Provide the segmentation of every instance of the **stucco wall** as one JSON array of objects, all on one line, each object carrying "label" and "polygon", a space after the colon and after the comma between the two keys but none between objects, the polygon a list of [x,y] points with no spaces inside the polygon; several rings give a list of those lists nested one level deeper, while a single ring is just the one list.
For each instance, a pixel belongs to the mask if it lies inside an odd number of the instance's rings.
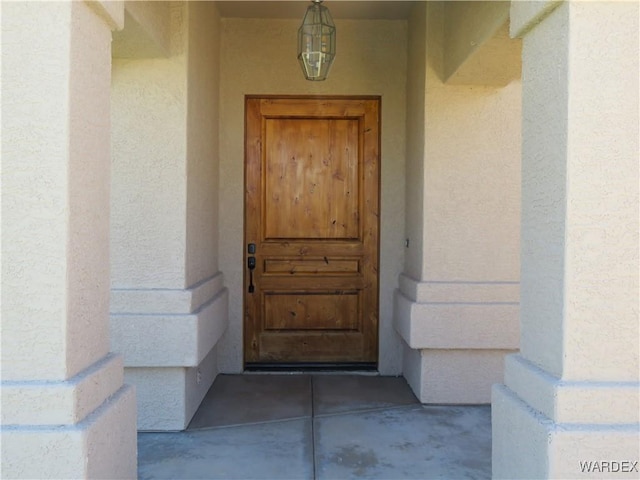
[{"label": "stucco wall", "polygon": [[114,58],[112,83],[114,171],[112,198],[112,288],[186,288],[217,273],[217,137],[219,29],[211,27],[218,21],[217,10],[212,2],[193,2],[188,9],[178,4],[171,7],[173,28],[172,53],[168,58],[146,59],[128,59]]},{"label": "stucco wall", "polygon": [[[520,217],[521,82],[517,80],[503,88],[485,87],[478,85],[466,86],[444,85],[438,77],[433,65],[428,63],[426,77],[425,172],[424,180],[425,204],[425,254],[423,260],[423,278],[431,281],[500,282],[519,282]],[[437,30],[437,6],[432,6],[433,11],[428,28],[427,43],[436,47],[440,34]]]},{"label": "stucco wall", "polygon": [[[6,23],[3,18],[3,44],[10,48],[10,54],[3,55],[3,140],[2,171],[3,194],[2,225],[3,235],[2,296],[2,379],[66,380],[109,353],[107,336],[109,249],[108,217],[109,179],[108,93],[109,83],[109,31],[98,17],[81,9],[73,10],[51,6],[40,12],[26,5],[8,5]],[[60,63],[61,69],[48,68],[52,58]],[[59,30],[61,25],[70,25],[73,20],[73,32]],[[45,15],[51,15],[51,25],[39,23]],[[92,67],[71,72],[76,63]],[[87,123],[87,111],[93,112],[94,122]],[[87,348],[69,349],[68,345],[82,344]]]},{"label": "stucco wall", "polygon": [[[570,29],[562,27],[568,20],[570,8],[564,6],[531,32],[525,54],[537,58],[525,71],[532,80],[526,86],[530,99],[525,105],[525,117],[531,119],[524,142],[525,163],[523,234],[527,236],[526,255],[523,260],[523,280],[528,287],[523,298],[523,355],[549,372],[564,378],[590,378],[593,374],[602,379],[630,380],[636,377],[638,370],[637,288],[638,278],[637,217],[638,90],[630,85],[638,79],[632,57],[637,65],[637,51],[631,52],[632,45],[638,46],[637,35],[619,46],[602,45],[598,37],[574,46],[569,37],[573,31],[597,31],[600,26],[611,29],[612,17],[627,9],[633,19],[633,6],[617,5],[609,9],[595,4],[583,11],[575,7]],[[604,343],[597,319],[609,317],[608,340]],[[636,295],[635,321],[631,321],[632,309],[615,310]],[[592,84],[583,81],[578,88],[567,79],[598,76],[599,82]],[[571,57],[592,58],[603,65],[571,63]],[[606,181],[611,185],[611,193],[601,200],[593,193],[603,189]],[[625,85],[635,97],[613,97]],[[608,130],[601,130],[592,124],[606,118]],[[597,111],[587,107],[597,98],[604,105]],[[592,11],[602,16],[595,25],[590,25]],[[571,336],[548,334],[565,331],[571,327]],[[551,121],[543,122],[538,119],[544,114]],[[625,359],[617,359],[620,352],[625,352]],[[611,95],[610,104],[605,103],[606,95]],[[636,174],[630,177],[629,172],[635,167]],[[628,221],[618,224],[616,220],[624,218]],[[566,356],[569,348],[576,355]],[[624,134],[626,128],[635,132]]]},{"label": "stucco wall", "polygon": [[170,1],[129,1],[125,2],[125,28],[113,32],[113,39],[112,48],[114,55],[119,58],[143,58],[164,57],[170,54],[172,33]]},{"label": "stucco wall", "polygon": [[[438,76],[445,40],[442,21],[444,7],[440,1],[430,5],[428,26],[426,4],[418,4],[412,12],[410,34],[411,38],[408,101],[407,149],[407,231],[410,243],[406,256],[404,273],[416,279],[451,282],[456,281],[519,282],[520,160],[520,111],[521,85],[518,79],[505,88],[445,85]],[[421,208],[414,204],[422,199]]]},{"label": "stucco wall", "polygon": [[[114,172],[112,186],[112,252],[111,331],[112,349],[123,353],[126,377],[138,387],[138,429],[177,430],[185,428],[199,403],[217,374],[215,345],[227,326],[227,293],[217,263],[218,162],[219,18],[214,2],[172,2],[169,7],[171,30],[170,55],[164,58],[114,58],[112,92],[112,136]],[[157,3],[159,13],[166,11],[165,3]],[[162,32],[148,38],[163,37]],[[154,8],[154,2],[144,8]]]},{"label": "stucco wall", "polygon": [[299,20],[236,19],[227,18],[222,20],[221,94],[220,111],[220,266],[230,290],[230,324],[220,350],[220,368],[226,372],[237,372],[242,370],[243,186],[244,94],[303,94],[382,95],[382,149],[380,301],[380,371],[389,374],[401,373],[400,344],[392,326],[392,295],[403,260],[405,123],[406,55],[406,21],[358,21],[336,20],[338,35],[337,56],[328,79],[322,83],[305,81],[296,58],[296,38]]},{"label": "stucco wall", "polygon": [[122,358],[108,353],[109,245],[109,97],[111,28],[122,26],[123,6],[78,2],[15,2],[2,5],[2,263],[2,356],[0,460],[2,478],[134,478],[136,473],[135,401],[133,388],[123,384]]},{"label": "stucco wall", "polygon": [[188,11],[187,81],[187,130],[186,159],[187,187],[186,210],[186,285],[192,285],[214,274],[218,269],[217,247],[218,201],[218,113],[220,36],[218,12],[212,2],[191,2]]},{"label": "stucco wall", "polygon": [[[512,2],[512,34],[523,37],[522,267],[521,352],[506,359],[504,384],[494,388],[492,412],[492,465],[494,478],[638,478],[636,464],[640,451],[639,422],[640,413],[638,293],[638,139],[639,121],[638,40],[639,2]],[[580,467],[599,460],[598,469]]]},{"label": "stucco wall", "polygon": [[503,86],[520,77],[521,67],[521,49],[520,40],[509,39],[509,1],[449,1],[444,3],[443,30],[444,50],[442,70],[436,68],[436,72],[442,72],[441,76],[448,84],[478,84]]},{"label": "stucco wall", "polygon": [[185,167],[187,102],[186,59],[183,36],[184,8],[174,5],[171,10],[173,29],[173,53],[169,58],[147,59],[113,59],[111,95],[112,101],[112,153],[113,163],[111,209],[111,288],[185,288],[185,280],[187,171]]},{"label": "stucco wall", "polygon": [[420,354],[405,352],[403,369],[419,399],[429,402],[489,402],[491,384],[502,379],[502,356],[518,347],[520,185],[520,80],[514,81],[502,88],[477,85],[444,85],[439,75],[451,38],[445,34],[445,2],[428,2],[414,5],[409,22],[409,65],[408,118],[425,121],[414,127],[408,123],[407,196],[407,235],[409,240],[403,274],[400,279],[395,309],[396,326],[406,343],[406,348],[417,350]]},{"label": "stucco wall", "polygon": [[404,273],[415,279],[422,278],[424,225],[424,183],[425,145],[426,89],[426,65],[427,51],[426,38],[427,34],[426,13],[426,5],[423,1],[414,7],[409,21],[408,32],[408,64],[412,65],[407,71],[407,119],[406,138],[407,144],[405,209],[406,207],[406,236],[409,241],[404,258]]}]

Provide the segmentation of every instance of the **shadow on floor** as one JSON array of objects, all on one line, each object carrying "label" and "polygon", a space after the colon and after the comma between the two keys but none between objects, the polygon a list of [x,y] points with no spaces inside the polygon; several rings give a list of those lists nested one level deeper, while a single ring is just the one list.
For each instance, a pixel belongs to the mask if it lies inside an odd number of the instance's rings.
[{"label": "shadow on floor", "polygon": [[353,375],[219,375],[185,433],[139,433],[139,479],[342,479],[357,478],[380,479],[482,479],[491,477],[491,426],[489,406],[426,406],[419,403],[403,378]]}]

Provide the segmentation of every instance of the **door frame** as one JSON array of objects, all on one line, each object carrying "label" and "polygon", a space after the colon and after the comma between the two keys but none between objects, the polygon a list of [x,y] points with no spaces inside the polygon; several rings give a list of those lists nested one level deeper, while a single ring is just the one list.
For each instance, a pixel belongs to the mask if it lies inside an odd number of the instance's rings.
[{"label": "door frame", "polygon": [[[378,370],[380,358],[380,334],[381,330],[380,303],[381,273],[380,275],[382,224],[381,220],[382,212],[382,153],[381,149],[382,137],[382,99],[380,95],[272,95],[246,94],[244,98],[243,173],[243,245],[242,318],[242,360],[243,370],[322,370],[326,369],[337,370]],[[261,366],[247,366],[245,340],[247,333],[247,291],[249,271],[247,265],[249,254],[247,247],[247,192],[248,158],[247,127],[248,101],[257,99],[281,99],[306,100],[322,102],[324,100],[373,100],[377,102],[377,178],[376,182],[377,194],[377,237],[375,243],[376,280],[375,300],[376,306],[376,345],[375,362],[357,363],[346,363],[346,362],[326,364],[319,363],[271,364],[266,363]]]}]

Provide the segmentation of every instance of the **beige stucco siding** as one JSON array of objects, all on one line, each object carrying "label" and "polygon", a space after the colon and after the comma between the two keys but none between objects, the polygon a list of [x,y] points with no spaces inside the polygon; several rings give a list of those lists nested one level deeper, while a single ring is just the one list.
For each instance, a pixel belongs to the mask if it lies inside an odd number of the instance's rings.
[{"label": "beige stucco siding", "polygon": [[[501,380],[503,355],[518,348],[520,180],[520,109],[521,85],[518,79],[504,87],[486,86],[481,75],[474,85],[449,85],[442,82],[440,72],[452,39],[446,32],[445,18],[451,5],[441,2],[417,3],[412,10],[409,25],[408,116],[416,125],[408,124],[406,230],[410,245],[406,250],[404,271],[400,278],[394,315],[397,329],[405,341],[405,348],[416,351],[404,353],[403,372],[419,398],[425,402],[489,402],[491,384]],[[507,55],[503,61],[513,61]]]},{"label": "beige stucco siding", "polygon": [[[143,58],[147,47],[139,46],[137,23],[129,40],[126,26],[119,39],[134,49],[138,45],[141,51],[127,53],[131,58],[113,60],[112,104],[112,133],[113,159],[111,249],[111,346],[123,354],[126,379],[137,386],[139,408],[138,427],[143,430],[184,429],[218,372],[216,344],[227,326],[227,294],[222,273],[218,271],[217,226],[218,203],[218,166],[219,18],[215,4],[208,2],[145,3],[146,18],[154,19],[167,15],[171,29],[170,50],[164,58]],[[164,22],[147,21],[145,25],[146,41],[165,38]]]},{"label": "beige stucco siding", "polygon": [[167,59],[113,60],[112,103],[112,126],[113,169],[111,207],[111,288],[184,288],[186,201],[186,169],[184,163],[186,136],[186,88],[184,58],[175,56]]},{"label": "beige stucco siding", "polygon": [[[638,293],[638,140],[639,114],[638,62],[639,2],[512,2],[512,34],[523,37],[522,269],[521,352],[506,358],[504,384],[494,387],[492,415],[493,478],[585,478],[596,475],[634,479],[640,444],[638,430],[640,411]],[[616,465],[589,471],[580,467],[591,459]]]},{"label": "beige stucco siding", "polygon": [[[405,213],[406,217],[405,230],[409,244],[405,250],[404,261],[404,273],[413,278],[418,279],[422,278],[423,265],[424,233],[425,226],[422,220],[424,216],[425,135],[426,99],[427,41],[426,4],[419,4],[414,7],[408,26],[408,62],[411,66],[407,71],[407,87],[406,172]],[[435,45],[429,51],[436,51]]]},{"label": "beige stucco siding", "polygon": [[215,6],[209,2],[194,2],[188,8],[187,86],[187,124],[186,153],[187,194],[186,205],[186,232],[185,285],[192,285],[218,272],[218,227],[218,108],[220,39],[219,18]]},{"label": "beige stucco siding", "polygon": [[133,478],[136,473],[135,391],[123,382],[122,358],[109,352],[109,218],[110,138],[109,99],[111,29],[122,27],[123,6],[81,2],[13,2],[2,5],[2,215],[2,325],[0,462],[3,478]]}]

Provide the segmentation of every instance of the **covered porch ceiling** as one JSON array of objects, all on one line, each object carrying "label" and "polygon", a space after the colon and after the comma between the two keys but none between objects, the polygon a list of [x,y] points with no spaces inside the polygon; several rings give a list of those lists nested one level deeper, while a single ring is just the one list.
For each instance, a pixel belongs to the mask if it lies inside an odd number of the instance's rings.
[{"label": "covered porch ceiling", "polygon": [[[293,0],[277,1],[263,0],[255,1],[232,0],[217,2],[221,17],[238,18],[290,18],[301,19],[311,2],[306,0]],[[334,19],[385,19],[396,20],[408,18],[410,10],[415,1],[337,0],[325,0],[324,5],[328,7]]]},{"label": "covered porch ceiling", "polygon": [[[442,25],[440,31],[442,54],[440,64],[434,65],[439,77],[447,84],[504,86],[520,76],[521,42],[509,36],[509,1],[476,0],[472,1],[446,1],[441,4]],[[112,54],[114,58],[161,58],[171,54],[171,2],[149,2],[127,1],[126,6],[124,30],[113,32]],[[280,19],[301,21],[307,8],[312,3],[307,0],[224,0],[214,2],[222,18],[275,20]],[[339,20],[409,20],[414,6],[425,0],[402,1],[376,0],[326,0],[324,4],[329,8],[333,17]]]}]

